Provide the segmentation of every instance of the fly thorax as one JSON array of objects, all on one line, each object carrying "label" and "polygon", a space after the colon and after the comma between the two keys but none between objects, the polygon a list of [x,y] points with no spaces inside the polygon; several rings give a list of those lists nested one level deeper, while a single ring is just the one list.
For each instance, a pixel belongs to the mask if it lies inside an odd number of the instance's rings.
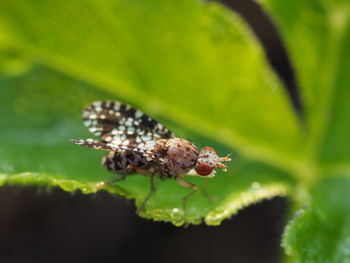
[{"label": "fly thorax", "polygon": [[170,177],[174,177],[181,174],[185,174],[189,172],[195,165],[197,161],[198,155],[198,150],[195,145],[188,141],[184,139],[178,138],[172,138],[170,139],[162,139],[157,142],[156,150],[159,155],[162,159],[161,167],[163,176]]}]

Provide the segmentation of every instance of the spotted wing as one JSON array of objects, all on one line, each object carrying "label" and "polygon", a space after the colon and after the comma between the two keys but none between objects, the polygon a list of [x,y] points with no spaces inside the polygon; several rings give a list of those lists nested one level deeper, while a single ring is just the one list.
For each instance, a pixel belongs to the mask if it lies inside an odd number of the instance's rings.
[{"label": "spotted wing", "polygon": [[84,124],[89,130],[93,134],[100,137],[103,141],[118,144],[123,144],[126,140],[132,144],[138,144],[157,139],[174,137],[174,134],[164,126],[144,113],[126,104],[116,101],[97,101],[84,108],[83,115]]},{"label": "spotted wing", "polygon": [[125,143],[125,140],[123,143],[109,142],[105,142],[92,139],[72,139],[69,141],[75,144],[83,146],[100,150],[111,151],[131,151],[135,152],[140,153],[144,156],[152,159],[154,154],[152,150],[157,142],[154,140],[150,140],[144,143],[140,144],[136,144],[131,142]]}]

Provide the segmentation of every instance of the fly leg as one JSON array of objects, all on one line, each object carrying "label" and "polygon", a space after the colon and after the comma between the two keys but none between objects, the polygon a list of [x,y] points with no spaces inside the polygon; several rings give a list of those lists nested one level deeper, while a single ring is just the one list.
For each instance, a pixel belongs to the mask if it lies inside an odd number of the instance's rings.
[{"label": "fly leg", "polygon": [[99,189],[112,184],[119,182],[124,181],[127,175],[125,174],[120,174],[120,177],[109,181],[107,182],[100,182],[95,185],[96,188]]},{"label": "fly leg", "polygon": [[103,167],[104,167],[108,170],[119,175],[118,178],[116,178],[107,182],[101,182],[97,184],[96,185],[97,190],[98,189],[111,184],[125,180],[125,178],[129,175],[135,174],[136,172],[135,168],[131,165],[130,166],[130,161],[127,157],[126,153],[124,152],[119,152],[115,151],[117,152],[110,152],[104,156],[101,163]]},{"label": "fly leg", "polygon": [[201,191],[204,197],[208,200],[212,202],[218,201],[216,200],[218,199],[213,196],[209,195],[207,191],[207,187],[208,181],[210,178],[204,178],[203,183],[201,187]]},{"label": "fly leg", "polygon": [[204,197],[208,199],[209,200],[211,199],[209,195],[208,194],[207,190],[208,178],[204,178],[203,181],[202,188],[201,186],[201,191]]},{"label": "fly leg", "polygon": [[155,174],[153,173],[151,174],[150,175],[150,190],[148,194],[140,206],[137,210],[137,212],[138,214],[143,211],[146,206],[147,203],[151,196],[155,193],[156,189],[155,183],[154,180]]},{"label": "fly leg", "polygon": [[184,197],[182,199],[182,205],[184,213],[184,217],[185,227],[187,224],[187,209],[186,207],[188,199],[198,190],[198,187],[195,185],[184,180],[182,176],[177,176],[176,179],[177,183],[182,186],[187,188],[192,189],[192,191]]}]

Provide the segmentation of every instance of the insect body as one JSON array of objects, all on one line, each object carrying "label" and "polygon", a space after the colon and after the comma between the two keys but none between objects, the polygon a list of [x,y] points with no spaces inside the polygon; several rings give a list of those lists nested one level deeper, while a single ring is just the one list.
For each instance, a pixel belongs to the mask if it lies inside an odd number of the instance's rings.
[{"label": "insect body", "polygon": [[84,124],[89,130],[93,134],[101,138],[101,140],[87,139],[71,140],[71,142],[80,145],[97,149],[109,151],[109,153],[103,157],[102,164],[106,169],[121,175],[124,179],[127,175],[136,174],[146,175],[151,177],[151,191],[144,203],[148,200],[149,196],[154,192],[153,177],[157,175],[160,179],[173,178],[182,186],[193,189],[191,193],[184,198],[184,203],[197,190],[197,186],[183,180],[184,175],[192,175],[211,178],[215,176],[215,170],[216,166],[226,172],[226,166],[221,162],[230,161],[229,157],[218,157],[217,153],[211,147],[205,147],[199,151],[194,144],[184,139],[175,137],[173,133],[161,124],[140,111],[126,104],[115,101],[96,101],[85,108],[83,112],[83,118]]}]

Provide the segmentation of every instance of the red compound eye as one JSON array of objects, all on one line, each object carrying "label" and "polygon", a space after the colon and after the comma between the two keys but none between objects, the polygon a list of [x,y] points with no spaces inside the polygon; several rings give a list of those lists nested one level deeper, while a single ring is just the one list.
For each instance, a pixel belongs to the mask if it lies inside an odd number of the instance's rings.
[{"label": "red compound eye", "polygon": [[212,167],[205,163],[201,163],[197,165],[195,169],[197,173],[197,174],[202,175],[208,175],[213,171],[214,167]]}]

